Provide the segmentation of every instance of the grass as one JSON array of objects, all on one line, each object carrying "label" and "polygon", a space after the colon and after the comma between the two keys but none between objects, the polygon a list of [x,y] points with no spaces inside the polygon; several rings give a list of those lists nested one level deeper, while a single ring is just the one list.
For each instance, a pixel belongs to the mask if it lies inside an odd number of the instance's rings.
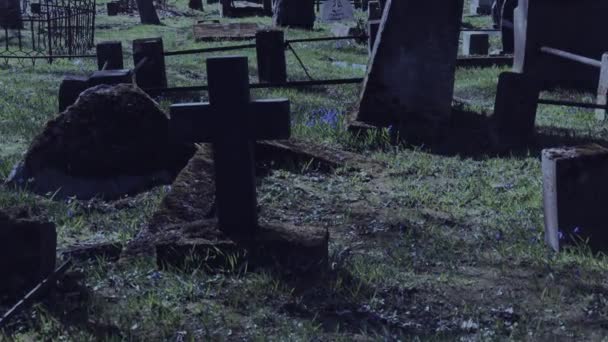
[{"label": "grass", "polygon": [[[164,340],[187,341],[218,340],[343,340],[601,340],[607,334],[608,314],[607,260],[580,247],[558,254],[550,253],[543,243],[542,184],[538,151],[508,156],[480,155],[440,155],[422,147],[389,146],[371,137],[365,142],[356,142],[346,133],[345,117],[356,105],[360,87],[352,85],[329,88],[254,90],[254,97],[288,97],[292,102],[293,136],[324,144],[355,150],[386,166],[381,175],[343,170],[328,174],[305,168],[296,172],[277,170],[262,180],[258,195],[264,219],[288,219],[329,228],[331,235],[331,271],[325,282],[304,292],[270,272],[244,273],[235,268],[212,274],[194,266],[188,271],[159,271],[149,260],[126,265],[100,261],[76,265],[85,275],[90,298],[76,306],[84,309],[87,315],[61,315],[50,306],[39,305],[15,322],[3,339],[20,341],[41,340]],[[0,68],[0,174],[4,179],[48,119],[56,116],[58,84],[65,73],[83,74],[95,68],[94,61],[81,59],[32,66],[5,65]],[[42,196],[0,187],[0,208],[22,206],[57,223],[60,249],[82,242],[129,241],[146,223],[167,189],[163,187],[115,202],[89,201],[54,201],[51,194]],[[217,18],[217,8],[207,4],[207,12],[189,17],[163,17],[163,26],[138,26],[136,17],[98,17],[97,40],[121,40],[128,57],[132,39],[162,35],[166,51],[235,44],[230,42],[195,43],[190,28],[195,20]],[[332,63],[367,64],[366,46],[352,45],[338,50],[333,43],[307,43],[294,46],[316,79],[362,76],[361,70]],[[503,68],[457,70],[456,95],[477,112],[491,114],[498,75]],[[595,121],[591,111],[541,105],[536,124],[543,128],[565,128],[574,135],[606,140],[607,124]],[[167,58],[168,79],[171,86],[205,84],[204,60],[209,54]],[[288,38],[327,36],[331,27],[321,24],[313,31],[285,30]],[[294,57],[288,53],[289,80],[307,79]],[[542,95],[589,101],[590,95],[560,91]],[[487,17],[465,18],[471,26],[490,27]],[[238,51],[249,57],[251,76],[256,74],[254,50]],[[269,26],[268,18],[255,18],[258,23]],[[95,322],[95,330],[85,321],[82,316]],[[181,11],[185,5],[173,3]]]}]

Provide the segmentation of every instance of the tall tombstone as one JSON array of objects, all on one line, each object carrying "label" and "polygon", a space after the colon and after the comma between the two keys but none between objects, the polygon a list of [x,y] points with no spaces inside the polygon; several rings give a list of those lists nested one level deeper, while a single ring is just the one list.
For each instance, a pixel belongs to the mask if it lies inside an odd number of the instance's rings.
[{"label": "tall tombstone", "polygon": [[564,60],[554,56],[539,53],[541,45],[559,49],[598,60],[602,58],[603,53],[608,51],[608,42],[601,33],[605,31],[605,19],[608,15],[608,0],[519,0],[519,4],[515,11],[515,44],[514,71],[536,75],[546,88],[556,86],[572,88],[596,89],[599,81],[599,72],[596,68]]},{"label": "tall tombstone", "polygon": [[360,100],[360,105],[356,119],[365,123],[377,126],[399,125],[400,132],[412,136],[434,132],[450,121],[455,73],[459,43],[460,28],[463,8],[463,0],[424,0],[387,0],[376,42],[373,49]]},{"label": "tall tombstone", "polygon": [[273,25],[281,27],[290,27],[307,29],[309,30],[313,28],[316,16],[315,15],[314,0],[273,0]]},{"label": "tall tombstone", "polygon": [[20,0],[0,0],[0,28],[6,28],[13,29],[22,28],[23,26],[21,11],[21,5]]}]

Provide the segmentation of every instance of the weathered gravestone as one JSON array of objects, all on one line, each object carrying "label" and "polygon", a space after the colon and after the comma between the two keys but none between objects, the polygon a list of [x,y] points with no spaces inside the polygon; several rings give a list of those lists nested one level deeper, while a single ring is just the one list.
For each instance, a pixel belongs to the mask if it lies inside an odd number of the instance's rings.
[{"label": "weathered gravestone", "polygon": [[489,34],[482,32],[464,32],[463,35],[462,51],[462,55],[466,56],[473,55],[488,55],[490,46],[489,41]]},{"label": "weathered gravestone", "polygon": [[288,27],[301,28],[310,30],[314,27],[315,15],[314,0],[274,0],[273,13],[273,23],[275,26]]},{"label": "weathered gravestone", "polygon": [[598,60],[608,51],[608,40],[604,39],[599,32],[603,32],[605,28],[605,19],[608,15],[608,1],[602,0],[519,0],[519,4],[515,12],[515,50],[514,71],[531,75],[542,81],[544,87],[551,87],[558,86],[572,88],[596,89],[599,79],[598,70],[590,66],[541,53],[540,48],[544,46],[567,51],[579,55]]},{"label": "weathered gravestone", "polygon": [[21,7],[21,0],[0,0],[0,28],[6,28],[11,29],[22,28],[23,24],[22,20]]},{"label": "weathered gravestone", "polygon": [[331,22],[347,20],[354,20],[354,9],[352,3],[348,0],[327,0],[323,2],[321,9],[321,17],[322,21],[327,22]]},{"label": "weathered gravestone", "polygon": [[21,162],[17,164],[7,181],[9,185],[22,188],[41,194],[52,193],[57,200],[74,196],[80,199],[100,198],[111,199],[140,192],[162,184],[170,184],[194,152],[192,145],[171,144],[168,139],[168,117],[148,95],[133,85],[122,84],[115,86],[101,85],[85,90],[75,103],[47,123],[43,130],[33,141]]},{"label": "weathered gravestone", "polygon": [[548,245],[555,251],[559,251],[562,246],[575,243],[587,243],[592,250],[604,252],[608,251],[608,216],[605,206],[608,201],[608,183],[605,178],[608,171],[608,149],[595,145],[547,149],[542,152],[543,193],[545,228],[545,238]]},{"label": "weathered gravestone", "polygon": [[451,109],[463,5],[463,0],[448,1],[440,0],[417,1],[413,0],[389,0],[386,4],[376,43],[373,49],[360,101],[360,105],[356,120],[376,126],[398,125],[402,136],[423,138],[426,134],[434,136],[451,118]]},{"label": "weathered gravestone", "polygon": [[0,210],[0,298],[5,295],[18,296],[25,294],[54,271],[56,259],[56,251],[57,237],[54,223],[42,222],[30,217],[30,213],[10,213]]}]

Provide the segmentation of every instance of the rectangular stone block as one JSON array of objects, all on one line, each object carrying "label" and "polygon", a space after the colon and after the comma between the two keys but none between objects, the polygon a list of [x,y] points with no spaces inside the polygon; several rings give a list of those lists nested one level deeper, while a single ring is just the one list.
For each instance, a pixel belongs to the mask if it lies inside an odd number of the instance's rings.
[{"label": "rectangular stone block", "polygon": [[477,32],[464,32],[463,35],[462,51],[462,55],[466,56],[473,55],[489,55],[489,36],[487,33]]},{"label": "rectangular stone block", "polygon": [[57,241],[55,225],[48,222],[41,222],[27,218],[16,218],[0,211],[0,295],[20,296],[26,293],[54,271],[56,259],[56,249]]},{"label": "rectangular stone block", "polygon": [[587,241],[592,250],[606,252],[608,248],[608,212],[605,207],[608,200],[608,182],[606,178],[608,171],[608,150],[598,145],[589,145],[585,146],[547,149],[542,151],[543,196],[545,227],[545,238],[547,243],[553,250],[558,251],[565,245]]}]

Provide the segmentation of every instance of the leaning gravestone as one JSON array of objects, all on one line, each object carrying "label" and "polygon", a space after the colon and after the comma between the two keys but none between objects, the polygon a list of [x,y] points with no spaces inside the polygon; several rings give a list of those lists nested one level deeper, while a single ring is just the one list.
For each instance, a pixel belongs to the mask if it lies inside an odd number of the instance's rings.
[{"label": "leaning gravestone", "polygon": [[519,4],[515,11],[515,46],[514,71],[531,75],[542,81],[545,87],[561,86],[571,88],[582,88],[596,90],[599,79],[599,73],[596,68],[540,53],[539,49],[543,46],[564,50],[575,54],[598,60],[602,58],[603,53],[608,52],[608,41],[599,33],[605,31],[605,19],[608,15],[608,1],[602,0],[578,0],[574,1],[538,0],[519,0]]},{"label": "leaning gravestone", "polygon": [[314,27],[315,17],[316,19],[314,4],[315,0],[274,0],[273,7],[273,26],[301,28],[310,30]]},{"label": "leaning gravestone", "polygon": [[398,125],[402,135],[422,138],[426,133],[433,134],[450,121],[453,91],[463,5],[463,0],[446,1],[442,0],[388,0],[386,5],[366,76],[356,120],[376,126]]},{"label": "leaning gravestone", "polygon": [[321,8],[321,13],[322,21],[327,22],[331,22],[349,20],[354,20],[354,11],[352,3],[348,0],[325,0]]},{"label": "leaning gravestone", "polygon": [[111,199],[147,190],[161,184],[170,184],[194,152],[192,145],[171,144],[168,139],[168,117],[151,98],[138,88],[131,85],[122,84],[115,86],[100,85],[84,91],[75,103],[46,124],[45,128],[33,141],[22,161],[18,163],[9,177],[8,184],[30,190],[40,194],[54,193],[56,199],[75,196],[81,200],[96,197]]}]

